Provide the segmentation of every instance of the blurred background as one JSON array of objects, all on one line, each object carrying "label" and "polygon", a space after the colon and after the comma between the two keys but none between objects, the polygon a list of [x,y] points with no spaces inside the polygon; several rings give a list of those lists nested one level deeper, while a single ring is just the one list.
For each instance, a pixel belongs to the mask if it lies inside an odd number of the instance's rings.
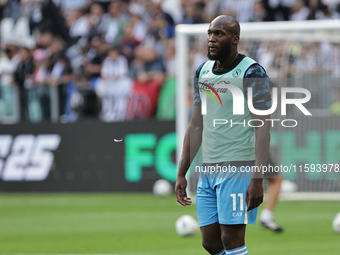
[{"label": "blurred background", "polygon": [[[184,214],[195,215],[195,207],[185,208],[177,206],[175,197],[156,197],[151,193],[155,180],[166,179],[173,185],[176,178],[176,92],[176,76],[178,69],[175,53],[178,48],[175,39],[175,25],[209,23],[219,14],[229,14],[242,23],[258,22],[328,20],[340,20],[340,0],[111,0],[0,0],[0,239],[0,255],[16,254],[204,254],[199,236],[186,239],[177,236],[174,229],[175,219]],[[331,32],[313,32],[299,37],[267,33],[241,37],[239,52],[254,58],[266,69],[274,87],[294,86],[307,88],[313,96],[307,107],[314,115],[307,122],[291,108],[287,111],[302,124],[295,130],[272,129],[272,156],[278,164],[340,164],[340,130],[340,49],[339,28]],[[279,204],[277,218],[290,230],[281,240],[255,226],[248,227],[249,249],[254,254],[284,254],[295,254],[298,247],[300,254],[336,254],[339,237],[331,230],[331,221],[340,207],[339,201],[327,201],[340,191],[339,173],[333,169],[326,174],[310,173],[287,174],[282,177],[294,182],[293,192],[325,195],[317,202],[303,201],[285,201]],[[188,47],[188,95],[186,108],[189,119],[193,91],[192,78],[198,66],[206,60],[206,35],[189,36]]]},{"label": "blurred background", "polygon": [[[189,24],[208,23],[219,14],[233,15],[241,22],[299,20],[340,19],[340,6],[338,0],[263,0],[224,1],[212,0],[165,1],[155,0],[136,1],[130,0],[102,1],[84,0],[1,0],[1,51],[0,74],[1,79],[0,120],[3,124],[20,122],[31,123],[49,122],[58,123],[71,123],[83,120],[96,120],[106,122],[119,122],[150,119],[175,120],[175,80],[176,68],[174,35],[176,24]],[[340,72],[338,50],[334,51],[334,46],[328,44],[319,46],[309,42],[308,49],[297,46],[290,62],[294,62],[294,68],[288,70],[292,73],[307,69],[308,73],[327,72],[338,78]],[[241,51],[256,59],[265,67],[271,78],[283,77],[287,67],[280,64],[278,54],[283,43],[278,43],[269,48],[267,44],[251,45],[241,41]],[[191,48],[189,64],[192,75],[200,63],[206,60],[206,45]],[[318,108],[329,107],[330,101],[327,97]],[[318,54],[316,63],[312,54]],[[311,55],[306,57],[307,50]]]}]

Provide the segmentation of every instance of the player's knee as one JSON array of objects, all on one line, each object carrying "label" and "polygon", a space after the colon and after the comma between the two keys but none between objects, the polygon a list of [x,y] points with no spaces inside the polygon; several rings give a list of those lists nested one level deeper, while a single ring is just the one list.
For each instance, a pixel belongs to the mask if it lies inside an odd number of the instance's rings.
[{"label": "player's knee", "polygon": [[244,238],[239,237],[235,236],[232,239],[230,235],[223,235],[222,233],[222,241],[223,245],[226,250],[234,249],[240,247],[244,245]]},{"label": "player's knee", "polygon": [[207,250],[210,254],[217,254],[219,252],[224,249],[224,248],[221,242],[216,241],[206,240],[202,239],[202,245],[206,251]]},{"label": "player's knee", "polygon": [[225,249],[233,249],[230,247],[234,246],[232,244],[232,241],[230,237],[228,236],[222,235],[222,242]]}]

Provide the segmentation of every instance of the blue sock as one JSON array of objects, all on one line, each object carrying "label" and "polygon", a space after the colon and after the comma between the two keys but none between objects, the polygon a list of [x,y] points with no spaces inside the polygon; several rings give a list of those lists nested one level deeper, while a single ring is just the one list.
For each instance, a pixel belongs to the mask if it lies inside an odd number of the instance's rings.
[{"label": "blue sock", "polygon": [[245,245],[241,247],[239,247],[231,250],[227,250],[225,251],[226,253],[224,254],[229,255],[246,255],[248,254],[246,245]]}]

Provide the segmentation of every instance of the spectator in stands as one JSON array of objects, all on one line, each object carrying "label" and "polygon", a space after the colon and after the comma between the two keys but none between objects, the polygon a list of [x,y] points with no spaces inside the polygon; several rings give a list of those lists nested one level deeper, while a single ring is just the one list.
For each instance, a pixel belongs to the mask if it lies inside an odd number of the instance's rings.
[{"label": "spectator in stands", "polygon": [[52,43],[55,38],[53,34],[50,32],[45,32],[36,37],[36,47],[39,48],[43,48],[45,49],[49,47]]},{"label": "spectator in stands", "polygon": [[4,16],[12,18],[14,25],[16,23],[20,16],[20,10],[21,12],[20,5],[20,0],[12,0],[10,1],[5,1],[4,4],[4,8],[3,12],[5,13]]},{"label": "spectator in stands", "polygon": [[119,45],[120,45],[121,50],[122,54],[126,56],[128,60],[128,61],[130,64],[135,56],[134,51],[137,46],[142,42],[138,40],[137,40],[134,35],[133,32],[133,25],[130,23],[129,23],[125,26],[124,31],[124,35],[121,40]]},{"label": "spectator in stands", "polygon": [[59,55],[55,57],[57,58],[61,58],[62,56],[61,52],[62,53],[66,47],[66,45],[65,43],[60,37],[52,35],[52,41],[48,44],[46,48],[48,49],[52,56],[53,55]]},{"label": "spectator in stands", "polygon": [[237,14],[238,16],[237,0],[233,0],[229,1],[225,1],[223,5],[222,6],[222,13],[226,15],[232,16],[232,17],[236,18]]},{"label": "spectator in stands", "polygon": [[333,49],[332,56],[332,62],[331,60],[332,66],[332,76],[335,78],[340,78],[340,51],[339,47],[337,43],[333,43],[332,46],[332,51]]},{"label": "spectator in stands", "polygon": [[60,88],[59,94],[60,102],[60,119],[62,123],[67,123],[76,121],[79,117],[76,111],[76,106],[74,102],[72,102],[72,98],[73,96],[76,92],[76,84],[77,76],[73,71],[71,66],[69,62],[66,62],[66,63],[62,79],[62,85],[58,88]]},{"label": "spectator in stands", "polygon": [[94,36],[101,35],[100,26],[103,21],[104,15],[104,11],[103,6],[99,3],[96,2],[92,4],[90,8],[89,19],[91,26],[90,36]]},{"label": "spectator in stands", "polygon": [[103,41],[100,37],[96,36],[91,39],[91,47],[87,53],[85,59],[84,67],[85,73],[85,75],[89,77],[92,81],[91,80],[91,84],[94,84],[96,80],[100,75],[104,59],[107,57],[108,47],[108,46],[105,41]]},{"label": "spectator in stands", "polygon": [[144,22],[147,24],[149,24],[152,20],[152,13],[157,10],[155,10],[155,7],[152,0],[148,0],[141,3],[141,1],[137,0],[128,0],[130,3],[128,7],[128,12],[131,13],[139,13],[139,14]]},{"label": "spectator in stands", "polygon": [[26,90],[26,89],[32,87],[33,80],[34,66],[32,53],[31,49],[30,49],[26,47],[22,47],[19,52],[21,59],[17,67],[14,75],[15,79],[15,83],[17,84],[19,93],[20,109],[20,120],[23,121],[27,121],[28,119],[28,110],[27,112],[28,106]]},{"label": "spectator in stands", "polygon": [[143,107],[145,111],[143,115],[146,118],[151,118],[155,113],[157,106],[158,98],[160,90],[165,78],[165,69],[164,65],[162,61],[157,55],[155,51],[152,47],[148,46],[139,46],[137,50],[136,49],[136,54],[140,56],[138,58],[139,64],[135,60],[134,65],[136,78],[134,84],[134,93],[144,98],[145,101],[147,101],[147,106]]},{"label": "spectator in stands", "polygon": [[158,57],[163,61],[165,61],[165,42],[174,35],[174,29],[173,20],[170,14],[167,13],[162,10],[160,3],[156,0],[157,1],[149,1],[147,6],[147,10],[150,15],[152,19],[148,26],[148,34],[142,44],[152,47],[156,53]]},{"label": "spectator in stands", "polygon": [[142,20],[141,13],[137,12],[134,12],[136,13],[131,12],[130,23],[132,26],[132,31],[134,38],[141,42],[145,39],[147,32],[147,24]]},{"label": "spectator in stands", "polygon": [[201,44],[195,44],[195,45],[189,54],[189,65],[191,68],[189,69],[190,73],[191,76],[193,77],[197,69],[201,64],[202,63],[208,60],[207,57],[207,48],[205,44],[199,43]]},{"label": "spectator in stands", "polygon": [[262,0],[263,5],[266,11],[266,14],[264,20],[267,21],[277,21],[286,20],[286,21],[290,19],[291,11],[292,6],[295,0]]},{"label": "spectator in stands", "polygon": [[152,17],[152,21],[148,23],[150,24],[148,29],[151,34],[157,32],[155,31],[159,31],[160,35],[165,39],[173,38],[174,34],[174,29],[175,25],[174,21],[172,17],[169,13],[163,11],[162,7],[161,6],[161,1],[150,1],[148,7],[148,11],[151,17]]},{"label": "spectator in stands", "polygon": [[34,64],[34,68],[33,81],[27,92],[29,101],[28,100],[29,108],[28,106],[29,118],[30,122],[39,122],[45,120],[47,121],[50,120],[50,112],[51,114],[50,105],[50,96],[49,81],[50,71],[52,68],[52,64],[50,52],[48,50],[41,48],[37,48],[33,53]]},{"label": "spectator in stands", "polygon": [[36,26],[42,21],[43,17],[41,10],[43,1],[41,0],[21,0],[21,6],[22,4],[24,14],[29,20],[30,33],[32,34]]},{"label": "spectator in stands", "polygon": [[67,18],[70,14],[71,16],[71,12],[76,9],[81,10],[79,11],[85,10],[88,8],[92,1],[93,0],[61,0],[61,8],[62,14]]},{"label": "spectator in stands", "polygon": [[[32,30],[36,26],[36,46],[38,50],[34,55],[33,78],[38,85],[57,85],[61,83],[67,84],[66,88],[76,90],[75,81],[93,87],[98,83],[97,92],[104,91],[103,96],[110,95],[109,91],[117,84],[123,84],[117,76],[128,79],[129,74],[135,79],[133,96],[137,103],[135,109],[144,104],[140,113],[135,114],[133,110],[131,116],[137,116],[141,118],[149,118],[153,116],[157,105],[158,94],[164,81],[175,76],[175,60],[173,35],[175,23],[172,17],[166,10],[166,4],[160,0],[21,0],[24,15],[29,17]],[[321,19],[339,19],[340,15],[333,10],[335,4],[328,7],[319,0],[245,0],[241,1],[207,0],[181,0],[182,8],[182,21],[186,24],[209,22],[222,12],[231,14],[241,21],[287,20],[292,10],[292,20]],[[323,45],[317,48],[304,44],[303,48],[311,47],[310,54],[297,43],[288,46],[284,43],[268,45],[264,42],[256,41],[253,43],[245,42],[243,48],[251,57],[263,59],[263,65],[267,65],[267,71],[274,77],[281,77],[281,73],[288,73],[282,66],[282,58],[278,55],[283,44],[289,53],[288,63],[290,75],[296,75],[296,70],[310,74],[317,72],[338,77],[340,72],[337,47]],[[122,120],[124,100],[120,103],[111,96],[111,102],[104,100],[107,113],[103,119],[110,121]],[[196,63],[206,60],[206,48],[192,41],[191,48],[196,50],[189,53],[190,66],[195,69]],[[0,60],[0,80],[13,80],[13,76],[3,70],[12,66],[3,63],[16,62],[7,58]],[[21,78],[28,65],[24,49],[20,54],[25,58],[16,71]],[[127,88],[127,93],[120,97],[127,99],[133,93]],[[70,23],[69,30],[65,23],[65,17]],[[73,77],[69,82],[65,82],[65,77]],[[117,53],[116,46],[120,48],[122,55]],[[181,15],[171,12],[179,20]],[[111,71],[113,67],[119,65],[118,69]],[[108,48],[114,46],[108,55]],[[12,0],[11,5],[20,1]],[[256,48],[260,48],[256,53],[260,56],[255,56]]]},{"label": "spectator in stands", "polygon": [[166,67],[167,77],[175,77],[176,75],[176,67],[175,48],[175,41],[176,40],[172,39],[168,41],[168,44],[166,48],[166,61],[165,65]]},{"label": "spectator in stands", "polygon": [[304,43],[304,47],[301,47],[299,56],[298,57],[295,62],[295,68],[300,71],[299,72],[299,73],[307,75],[308,74],[316,74],[317,71],[318,73],[318,64],[315,60],[317,59],[317,55],[319,51],[318,46],[313,44],[312,42],[306,43],[308,42]]},{"label": "spectator in stands", "polygon": [[114,1],[116,2],[112,2],[109,6],[109,13],[105,15],[103,23],[102,23],[100,28],[104,33],[104,37],[107,43],[108,43],[112,46],[116,46],[120,43],[119,42],[123,36],[124,27],[128,21],[128,18],[126,14],[122,12],[122,6],[121,2],[120,2]]},{"label": "spectator in stands", "polygon": [[91,25],[90,15],[88,15],[84,13],[79,9],[73,9],[70,16],[69,21],[68,19],[69,25],[69,33],[70,37],[82,47],[85,47],[88,41],[88,38],[90,34],[92,23]]},{"label": "spectator in stands", "polygon": [[251,21],[254,22],[260,22],[265,21],[266,17],[266,11],[264,7],[263,1],[259,0],[255,0],[253,6],[253,16]]},{"label": "spectator in stands", "polygon": [[8,2],[4,1],[0,1],[0,23],[1,21],[4,17],[6,17],[8,16],[4,15],[4,11],[3,11],[5,7],[5,4]]},{"label": "spectator in stands", "polygon": [[[44,60],[46,65],[46,72],[45,77],[41,83],[45,83],[49,85],[54,86],[59,85],[60,81],[61,81],[65,66],[65,62],[66,60],[64,56],[63,57],[63,53],[65,46],[65,42],[59,37],[57,37],[50,33],[44,33],[39,36],[37,40],[37,44],[39,47],[40,51],[36,51],[40,53],[39,54],[35,52],[37,59],[36,63],[41,71],[40,60]],[[42,54],[40,57],[37,55]]]},{"label": "spectator in stands", "polygon": [[18,49],[13,43],[8,42],[3,45],[2,51],[4,49],[4,55],[1,51],[0,58],[0,116],[12,115],[13,105],[13,98],[15,90],[14,87],[14,79],[13,75],[16,69],[16,67],[20,61],[20,57],[17,53]]},{"label": "spectator in stands", "polygon": [[161,35],[161,31],[157,30],[154,31],[150,32],[149,32],[142,44],[145,46],[152,47],[155,52],[158,58],[159,58],[163,61],[164,61],[165,55],[166,50],[165,49],[164,41]]},{"label": "spectator in stands", "polygon": [[265,69],[268,75],[272,78],[282,78],[281,73],[286,72],[285,67],[286,69],[286,64],[284,67],[280,65],[280,61],[281,57],[280,53],[282,49],[282,45],[285,43],[275,42],[267,43],[263,42],[258,48],[257,53],[257,59],[259,59],[259,61],[262,61],[261,64]]},{"label": "spectator in stands", "polygon": [[[73,43],[69,35],[69,33],[68,28],[67,28],[65,19],[61,14],[59,10],[54,4],[51,0],[48,0],[47,4],[43,5],[42,11],[43,15],[43,19],[40,25],[40,32],[49,31],[51,31],[54,35],[59,36],[69,45]],[[45,25],[45,30],[44,28]]]},{"label": "spectator in stands", "polygon": [[302,0],[295,0],[295,1],[292,7],[292,14],[290,19],[293,20],[297,21],[300,20],[307,20],[310,12],[308,7],[306,6]]},{"label": "spectator in stands", "polygon": [[35,71],[34,76],[34,83],[37,85],[44,85],[47,83],[48,71],[48,67],[50,63],[49,59],[50,55],[50,54],[47,50],[40,48],[39,48],[35,50],[33,54],[34,60],[34,67]]},{"label": "spectator in stands", "polygon": [[4,49],[5,55],[1,58],[0,59],[0,86],[12,86],[14,83],[14,76],[13,76],[18,64],[20,63],[20,56],[18,53],[18,47],[13,43],[8,42],[4,44]]},{"label": "spectator in stands", "polygon": [[62,80],[63,75],[65,67],[66,63],[65,65],[66,60],[61,57],[53,58],[56,57],[52,55],[50,59],[49,74],[47,81],[48,85],[53,86],[58,86]]},{"label": "spectator in stands", "polygon": [[327,5],[323,4],[319,7],[321,8],[316,12],[316,19],[320,19],[318,20],[325,19],[340,19],[340,14],[337,12],[329,8]]},{"label": "spectator in stands", "polygon": [[332,72],[336,67],[338,60],[335,58],[336,54],[336,50],[331,43],[327,42],[321,42],[318,48],[316,61],[318,66],[319,72],[323,74],[323,76],[331,74]]},{"label": "spectator in stands", "polygon": [[102,120],[106,122],[119,121],[124,121],[126,118],[126,114],[127,102],[129,95],[131,95],[132,82],[128,75],[128,63],[126,57],[120,54],[120,50],[116,47],[112,47],[109,51],[108,57],[104,60],[100,78],[97,82],[96,87],[96,91],[98,96],[102,98],[102,111],[101,116]]},{"label": "spectator in stands", "polygon": [[253,18],[253,10],[252,6],[254,5],[254,0],[245,0],[241,1],[235,0],[232,0],[228,1],[224,1],[224,2],[221,7],[222,7],[222,14],[224,14],[229,15],[237,19],[238,21],[243,22],[250,22]]},{"label": "spectator in stands", "polygon": [[181,3],[183,11],[183,18],[182,23],[185,24],[193,24],[204,23],[204,20],[202,16],[203,14],[201,10],[201,6],[200,2],[195,2],[191,0],[182,0]]},{"label": "spectator in stands", "polygon": [[60,11],[60,9],[53,3],[57,3],[57,0],[22,0],[21,3],[23,7],[23,11],[25,16],[29,18],[29,25],[31,35],[36,28],[41,32],[51,31],[52,33],[61,37],[65,42],[69,42],[70,40],[68,29],[66,26],[65,20]]},{"label": "spectator in stands", "polygon": [[22,47],[19,51],[20,56],[21,60],[18,64],[15,73],[15,81],[19,88],[23,88],[25,85],[25,80],[31,79],[33,78],[32,76],[34,72],[34,66],[32,53],[31,49],[30,49],[26,47]]},{"label": "spectator in stands", "polygon": [[203,15],[205,23],[210,23],[216,16],[220,15],[221,6],[223,1],[219,0],[205,0],[205,4],[204,13]]},{"label": "spectator in stands", "polygon": [[95,3],[99,3],[102,7],[105,13],[106,12],[108,11],[108,8],[111,2],[111,0],[95,0]]},{"label": "spectator in stands", "polygon": [[307,18],[307,20],[315,20],[317,18],[316,15],[320,8],[322,4],[322,0],[305,0],[304,2],[306,6],[307,6],[309,10],[309,14]]}]

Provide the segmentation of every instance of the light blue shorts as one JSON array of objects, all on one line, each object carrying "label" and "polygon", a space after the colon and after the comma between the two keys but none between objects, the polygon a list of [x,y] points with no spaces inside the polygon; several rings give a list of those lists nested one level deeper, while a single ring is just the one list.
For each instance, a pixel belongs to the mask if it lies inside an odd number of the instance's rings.
[{"label": "light blue shorts", "polygon": [[[212,224],[218,222],[225,225],[244,224],[256,224],[257,208],[247,212],[246,197],[246,192],[252,177],[253,172],[242,172],[246,170],[244,167],[241,173],[241,167],[238,166],[233,168],[234,173],[228,172],[200,172],[200,177],[198,183],[196,198],[197,215],[200,227]],[[228,162],[219,163],[220,167],[229,163]],[[212,165],[203,163],[203,166]],[[252,168],[251,166],[247,168]]]}]

